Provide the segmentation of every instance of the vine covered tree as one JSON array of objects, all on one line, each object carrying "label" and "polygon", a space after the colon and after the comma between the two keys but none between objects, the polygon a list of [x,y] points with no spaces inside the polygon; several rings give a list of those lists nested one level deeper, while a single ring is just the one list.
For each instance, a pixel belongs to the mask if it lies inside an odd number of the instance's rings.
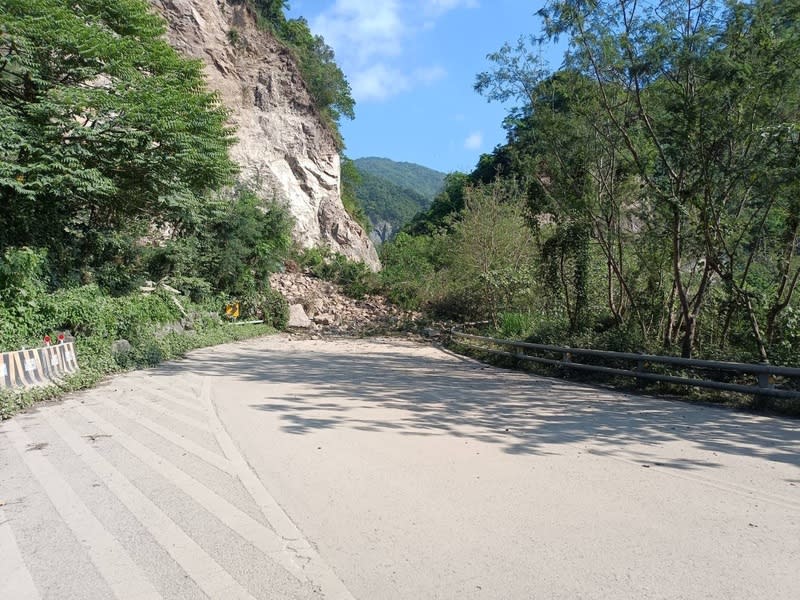
[{"label": "vine covered tree", "polygon": [[552,76],[538,63],[536,50],[524,41],[491,55],[495,70],[479,75],[475,87],[491,100],[517,99],[523,104],[508,117],[509,143],[517,171],[532,176],[535,184],[529,196],[534,208],[557,224],[542,247],[560,249],[542,256],[561,261],[565,251],[577,252],[585,237],[570,235],[567,247],[560,243],[566,229],[587,231],[607,262],[607,306],[617,324],[633,320],[645,338],[658,334],[667,348],[676,343],[684,356],[691,356],[704,322],[704,334],[723,346],[731,337],[750,338],[760,359],[766,360],[779,314],[789,306],[798,282],[796,197],[799,83],[796,57],[800,52],[800,38],[797,34],[798,1],[723,2],[702,0],[568,2],[552,1],[542,12],[547,40],[566,35],[571,45],[562,69]]},{"label": "vine covered tree", "polygon": [[[382,249],[399,266],[398,253],[430,265],[415,292],[434,309],[442,290],[453,290],[448,274],[467,271],[463,263],[438,264],[429,258],[429,247],[466,249],[470,236],[458,236],[468,218],[474,228],[476,215],[465,209],[464,193],[473,185],[500,179],[525,183],[518,195],[526,204],[531,237],[532,292],[520,289],[502,303],[499,318],[533,341],[622,350],[795,363],[800,355],[800,189],[800,19],[800,0],[551,0],[542,12],[542,35],[530,35],[487,56],[492,68],[477,76],[475,88],[489,100],[515,103],[504,120],[508,141],[482,157],[472,173],[453,180],[426,213],[418,215],[405,230],[415,238]],[[555,72],[542,63],[539,45],[567,40],[565,60]],[[475,298],[461,292],[447,296],[463,319],[476,314]],[[393,278],[402,282],[405,297],[415,296],[407,271]],[[477,234],[472,238],[478,254],[483,243]]]}]

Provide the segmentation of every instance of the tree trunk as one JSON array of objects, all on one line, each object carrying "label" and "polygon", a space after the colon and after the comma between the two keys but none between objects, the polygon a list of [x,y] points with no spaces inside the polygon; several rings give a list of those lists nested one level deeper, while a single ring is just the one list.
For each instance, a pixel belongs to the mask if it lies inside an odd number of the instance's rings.
[{"label": "tree trunk", "polygon": [[760,330],[757,317],[753,308],[751,299],[748,295],[746,298],[746,307],[748,312],[748,316],[757,346],[761,362],[768,362],[768,355],[764,340]]},{"label": "tree trunk", "polygon": [[684,332],[681,344],[681,356],[684,358],[692,358],[693,347],[696,330],[696,318],[693,316],[689,316],[686,320],[684,326]]}]

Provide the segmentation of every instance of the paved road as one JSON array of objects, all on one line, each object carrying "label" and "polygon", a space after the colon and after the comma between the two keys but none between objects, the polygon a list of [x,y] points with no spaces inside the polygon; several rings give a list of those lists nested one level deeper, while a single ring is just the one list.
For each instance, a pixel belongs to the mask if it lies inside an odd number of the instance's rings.
[{"label": "paved road", "polygon": [[491,369],[428,347],[394,341],[302,341],[278,336],[193,353],[188,359],[159,368],[118,377],[98,388],[0,424],[0,597],[4,599],[296,598],[421,599],[798,599],[800,593],[800,421],[752,416],[720,409],[625,396],[569,383]]}]

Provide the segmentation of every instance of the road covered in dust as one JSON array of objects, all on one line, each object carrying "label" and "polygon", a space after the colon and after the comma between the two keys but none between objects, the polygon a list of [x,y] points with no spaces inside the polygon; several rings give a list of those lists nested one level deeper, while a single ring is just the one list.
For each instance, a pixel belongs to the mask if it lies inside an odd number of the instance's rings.
[{"label": "road covered in dust", "polygon": [[800,597],[800,422],[618,393],[577,384],[491,368],[430,346],[394,339],[295,339],[286,334],[194,352],[186,359],[156,369],[119,376],[92,390],[0,423],[0,598],[155,598],[560,599],[792,599]]}]

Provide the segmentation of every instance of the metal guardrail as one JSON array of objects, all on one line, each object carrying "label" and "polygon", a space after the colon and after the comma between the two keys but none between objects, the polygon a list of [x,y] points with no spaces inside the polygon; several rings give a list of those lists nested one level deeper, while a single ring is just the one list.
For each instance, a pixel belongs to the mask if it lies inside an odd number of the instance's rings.
[{"label": "metal guardrail", "polygon": [[[800,368],[783,367],[766,364],[754,364],[692,359],[644,354],[617,352],[529,343],[463,333],[454,328],[450,332],[453,338],[490,343],[499,346],[519,350],[515,352],[487,348],[474,344],[459,342],[462,346],[520,360],[564,368],[596,372],[605,374],[632,377],[643,380],[656,381],[761,396],[800,399],[800,391],[788,390],[775,388],[770,378],[777,377],[800,379]],[[706,369],[756,375],[758,385],[747,385],[649,372],[645,370],[647,364],[663,364],[698,369]],[[635,370],[574,362],[574,358],[581,356],[636,362]],[[524,351],[535,351],[540,353],[561,354],[561,360],[528,354]]]}]

